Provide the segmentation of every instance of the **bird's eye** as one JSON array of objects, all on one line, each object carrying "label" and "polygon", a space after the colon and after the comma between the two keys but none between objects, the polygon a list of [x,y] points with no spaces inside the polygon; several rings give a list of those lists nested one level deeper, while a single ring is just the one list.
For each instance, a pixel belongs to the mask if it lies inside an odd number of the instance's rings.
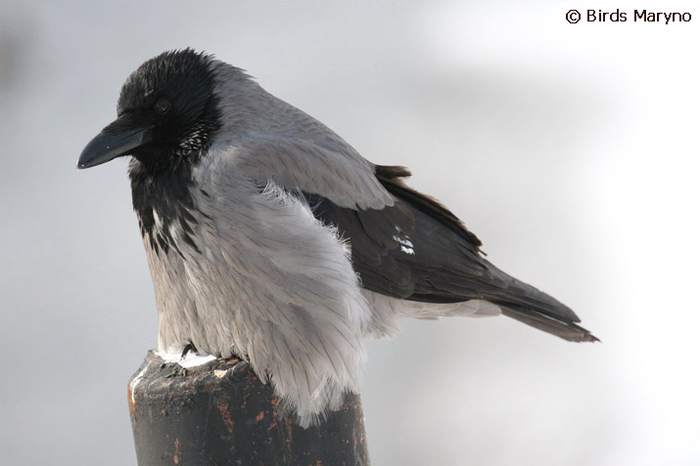
[{"label": "bird's eye", "polygon": [[158,113],[162,115],[168,113],[171,108],[171,103],[169,100],[163,99],[159,99],[154,105],[154,110]]}]

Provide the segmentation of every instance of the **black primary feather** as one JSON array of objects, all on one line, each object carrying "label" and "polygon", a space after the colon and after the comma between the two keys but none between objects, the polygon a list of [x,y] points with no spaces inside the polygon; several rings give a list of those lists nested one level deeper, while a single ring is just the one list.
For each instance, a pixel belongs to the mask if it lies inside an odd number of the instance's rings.
[{"label": "black primary feather", "polygon": [[396,199],[395,204],[380,210],[343,208],[316,194],[303,193],[317,219],[338,229],[341,236],[350,242],[353,266],[361,278],[361,284],[365,289],[396,298],[429,303],[452,303],[478,299],[486,300],[500,306],[504,314],[537,328],[571,341],[593,341],[598,340],[586,330],[575,324],[580,321],[571,309],[539,290],[504,273],[484,258],[480,251],[481,241],[451,212],[437,201],[405,185],[401,179],[411,174],[403,167],[377,166],[377,177],[383,185]]}]

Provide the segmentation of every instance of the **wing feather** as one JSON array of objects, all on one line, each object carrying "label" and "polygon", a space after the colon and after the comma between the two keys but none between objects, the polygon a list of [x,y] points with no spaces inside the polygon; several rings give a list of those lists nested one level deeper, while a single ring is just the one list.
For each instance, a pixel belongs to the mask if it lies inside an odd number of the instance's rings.
[{"label": "wing feather", "polygon": [[322,146],[310,140],[289,137],[281,138],[266,138],[260,137],[243,144],[237,156],[236,166],[249,177],[263,181],[271,181],[288,191],[299,190],[320,195],[341,207],[360,209],[380,209],[393,204],[393,199],[375,175],[374,165],[367,161],[347,146],[340,145],[333,149]]},{"label": "wing feather", "polygon": [[437,201],[406,186],[400,179],[409,173],[401,167],[377,167],[377,178],[394,197],[394,204],[380,209],[355,209],[337,206],[330,200],[314,194],[304,194],[316,217],[324,223],[335,226],[341,234],[351,244],[353,266],[360,276],[365,289],[400,299],[429,303],[455,303],[473,300],[486,300],[500,306],[505,314],[529,325],[572,341],[596,341],[595,337],[576,324],[580,320],[571,309],[543,292],[504,273],[483,257],[479,248],[481,243],[475,235],[469,231],[455,215]]}]

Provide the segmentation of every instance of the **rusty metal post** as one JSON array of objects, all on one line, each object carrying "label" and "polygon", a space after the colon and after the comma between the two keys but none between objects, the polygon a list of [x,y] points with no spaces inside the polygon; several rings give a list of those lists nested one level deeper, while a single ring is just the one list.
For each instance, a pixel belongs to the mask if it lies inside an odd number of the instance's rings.
[{"label": "rusty metal post", "polygon": [[289,415],[281,416],[276,412],[277,399],[269,384],[262,384],[245,361],[236,359],[211,361],[201,366],[186,369],[175,363],[167,363],[150,351],[146,358],[129,383],[128,398],[138,463],[142,466],[179,464],[184,465],[350,465],[363,466],[369,464],[362,409],[359,395],[348,395],[341,410],[330,414],[327,420],[320,425],[304,429],[297,425]]}]

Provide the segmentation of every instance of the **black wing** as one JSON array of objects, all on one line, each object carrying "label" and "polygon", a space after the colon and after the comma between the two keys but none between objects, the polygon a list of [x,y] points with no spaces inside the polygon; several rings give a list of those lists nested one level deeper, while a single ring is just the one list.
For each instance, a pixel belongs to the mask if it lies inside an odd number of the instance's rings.
[{"label": "black wing", "polygon": [[353,266],[360,276],[363,287],[371,291],[406,300],[434,303],[450,303],[467,301],[473,299],[484,299],[500,306],[505,314],[537,328],[573,341],[592,341],[596,338],[576,324],[580,320],[569,308],[542,292],[502,272],[485,259],[480,252],[481,241],[467,229],[457,217],[437,201],[406,186],[400,179],[411,174],[403,167],[377,166],[376,174],[379,181],[396,198],[395,205],[379,210],[358,210],[340,207],[322,196],[303,193],[317,219],[338,229],[341,236],[351,243]]}]

